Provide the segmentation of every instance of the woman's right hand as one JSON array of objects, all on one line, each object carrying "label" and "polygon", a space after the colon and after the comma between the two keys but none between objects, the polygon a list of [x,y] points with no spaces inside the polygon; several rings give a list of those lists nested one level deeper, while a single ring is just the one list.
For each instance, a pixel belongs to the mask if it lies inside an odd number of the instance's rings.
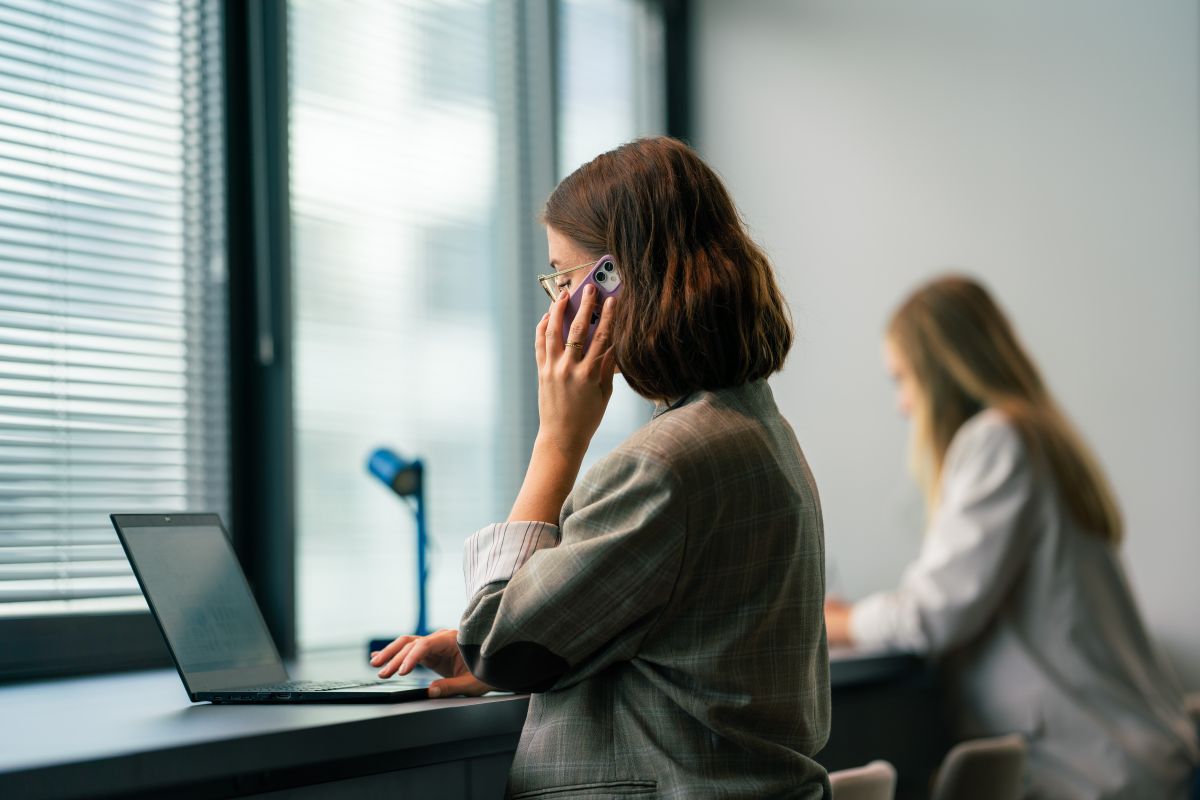
[{"label": "woman's right hand", "polygon": [[[562,341],[562,330],[569,303],[569,293],[563,291],[537,326],[535,336],[535,358],[538,369],[539,436],[554,442],[567,452],[577,453],[582,457],[601,422],[612,394],[616,362],[611,349],[613,305],[616,299],[610,296],[601,304],[595,285],[589,284],[584,287],[578,311],[570,327],[567,342]],[[600,317],[590,344],[584,351],[590,321],[596,313]]]},{"label": "woman's right hand", "polygon": [[444,677],[429,684],[429,697],[434,698],[455,695],[479,696],[494,689],[475,678],[463,661],[457,642],[457,630],[443,629],[424,637],[408,635],[399,637],[379,651],[372,653],[370,664],[376,667],[382,666],[378,674],[384,679],[396,674],[405,675],[418,665],[426,666]]}]

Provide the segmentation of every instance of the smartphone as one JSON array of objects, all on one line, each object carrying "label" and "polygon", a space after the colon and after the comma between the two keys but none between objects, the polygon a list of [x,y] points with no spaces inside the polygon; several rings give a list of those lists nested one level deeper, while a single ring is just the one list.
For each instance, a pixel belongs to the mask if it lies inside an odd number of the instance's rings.
[{"label": "smartphone", "polygon": [[590,284],[596,288],[595,300],[584,344],[584,352],[590,346],[596,326],[599,320],[601,307],[607,298],[619,296],[622,286],[620,277],[612,257],[607,254],[599,259],[570,294],[562,328],[564,342],[569,341],[570,329],[573,321],[577,315],[582,301],[585,287]]}]

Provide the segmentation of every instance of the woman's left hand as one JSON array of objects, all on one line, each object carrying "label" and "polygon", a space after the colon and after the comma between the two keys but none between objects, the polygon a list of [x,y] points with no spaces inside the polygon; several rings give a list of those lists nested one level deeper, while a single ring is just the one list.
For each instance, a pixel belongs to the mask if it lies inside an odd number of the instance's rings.
[{"label": "woman's left hand", "polygon": [[406,675],[419,664],[435,671],[444,677],[431,683],[428,692],[430,698],[458,695],[477,696],[492,691],[491,687],[475,678],[466,666],[457,643],[457,630],[443,629],[427,636],[401,636],[380,650],[371,654],[370,665],[381,668],[378,674],[382,678],[390,678],[393,674]]},{"label": "woman's left hand", "polygon": [[581,345],[586,341],[589,323],[597,304],[597,290],[590,284],[584,287],[580,306],[570,328],[568,342],[562,342],[561,332],[568,303],[568,293],[564,291],[538,325],[535,340],[535,354],[539,376],[539,435],[565,452],[582,455],[599,426],[612,393],[615,359],[611,350],[611,323],[613,298],[608,298],[600,308],[600,317],[591,342],[585,351]]},{"label": "woman's left hand", "polygon": [[586,351],[574,344],[583,344],[596,301],[595,287],[585,287],[579,310],[569,331],[570,348],[562,340],[562,327],[568,300],[564,291],[536,327],[535,354],[539,375],[538,398],[540,425],[524,480],[509,516],[509,521],[541,521],[557,525],[564,500],[572,488],[591,440],[601,421],[611,395],[615,363],[611,348],[612,297],[605,302],[592,341]]},{"label": "woman's left hand", "polygon": [[850,628],[850,621],[853,605],[836,598],[830,598],[825,601],[824,607],[827,638],[829,646],[849,646],[853,644]]}]

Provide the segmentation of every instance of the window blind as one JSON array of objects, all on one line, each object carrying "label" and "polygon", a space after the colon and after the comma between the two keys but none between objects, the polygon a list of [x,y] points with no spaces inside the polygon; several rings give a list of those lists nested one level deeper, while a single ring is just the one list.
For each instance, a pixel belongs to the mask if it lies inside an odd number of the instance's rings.
[{"label": "window blind", "polygon": [[0,618],[145,609],[144,602],[106,516],[111,512],[226,510],[228,490],[220,31],[217,0],[0,0]]}]

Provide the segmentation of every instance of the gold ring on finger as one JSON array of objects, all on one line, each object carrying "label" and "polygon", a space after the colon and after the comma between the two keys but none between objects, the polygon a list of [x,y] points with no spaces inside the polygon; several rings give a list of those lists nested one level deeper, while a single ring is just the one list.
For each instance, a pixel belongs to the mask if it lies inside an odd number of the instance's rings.
[{"label": "gold ring on finger", "polygon": [[564,344],[565,347],[577,348],[576,349],[582,350],[583,344],[579,342],[572,342],[569,341]]}]

